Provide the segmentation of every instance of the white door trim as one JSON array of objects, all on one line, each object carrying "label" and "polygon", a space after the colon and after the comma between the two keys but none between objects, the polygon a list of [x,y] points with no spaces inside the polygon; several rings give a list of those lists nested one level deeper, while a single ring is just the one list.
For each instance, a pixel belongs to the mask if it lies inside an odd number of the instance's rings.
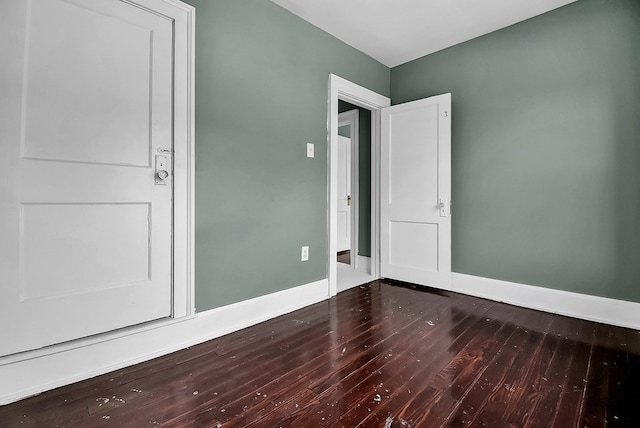
[{"label": "white door trim", "polygon": [[327,162],[328,196],[328,244],[327,255],[329,297],[337,294],[337,260],[336,256],[337,226],[336,200],[337,196],[337,162],[338,110],[338,98],[355,105],[371,110],[371,133],[372,155],[371,212],[372,216],[371,227],[371,276],[379,278],[379,177],[380,135],[380,109],[390,105],[390,99],[333,74],[329,74],[328,115],[328,158]]},{"label": "white door trim", "polygon": [[[195,313],[194,288],[195,186],[195,94],[194,90],[195,68],[195,8],[178,0],[125,0],[130,4],[164,16],[172,20],[174,25],[173,114],[173,231],[172,308],[171,319],[161,320],[151,323],[155,326],[173,323],[178,319],[188,319]],[[146,324],[119,330],[16,354],[0,358],[0,366],[47,355],[56,354],[62,350],[85,346],[89,343],[105,342],[132,332],[143,331],[150,327]]]},{"label": "white door trim", "polygon": [[347,125],[350,126],[351,152],[351,163],[350,167],[351,179],[350,193],[351,197],[351,214],[349,220],[351,224],[350,234],[351,268],[356,270],[358,266],[359,223],[359,111],[355,109],[343,113],[339,113],[339,127]]},{"label": "white door trim", "polygon": [[174,151],[173,164],[174,168],[173,235],[173,297],[172,318],[188,317],[195,313],[195,8],[178,0],[136,0],[137,3],[161,6],[163,11],[174,20],[174,133]]}]

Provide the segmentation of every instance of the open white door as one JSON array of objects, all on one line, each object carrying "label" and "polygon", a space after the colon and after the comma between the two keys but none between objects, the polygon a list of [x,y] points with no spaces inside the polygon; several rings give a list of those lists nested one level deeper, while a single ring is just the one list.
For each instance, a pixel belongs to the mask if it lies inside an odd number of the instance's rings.
[{"label": "open white door", "polygon": [[451,222],[450,211],[451,175],[451,94],[446,94],[382,109],[381,138],[381,276],[443,289],[450,289],[451,279]]},{"label": "open white door", "polygon": [[351,193],[351,139],[343,136],[338,136],[338,185],[337,214],[338,235],[337,236],[337,252],[351,250],[351,224],[352,220],[351,213],[351,204],[352,200]]},{"label": "open white door", "polygon": [[174,25],[172,19],[131,2],[113,0],[32,0],[2,2],[0,12],[3,16],[0,46],[4,64],[0,69],[3,94],[0,98],[0,181],[2,185],[0,204],[0,311],[3,331],[0,342],[0,355],[16,353],[170,316],[172,308],[172,168]]}]

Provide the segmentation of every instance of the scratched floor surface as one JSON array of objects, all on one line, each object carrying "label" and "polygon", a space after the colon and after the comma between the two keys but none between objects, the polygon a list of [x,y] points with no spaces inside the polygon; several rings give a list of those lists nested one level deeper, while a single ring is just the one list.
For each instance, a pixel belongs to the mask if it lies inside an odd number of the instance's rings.
[{"label": "scratched floor surface", "polygon": [[337,297],[247,329],[154,360],[64,387],[0,408],[0,427],[108,426],[119,427],[396,427],[640,427],[640,332],[538,312],[448,292],[418,290],[396,283],[378,281],[341,293]]}]

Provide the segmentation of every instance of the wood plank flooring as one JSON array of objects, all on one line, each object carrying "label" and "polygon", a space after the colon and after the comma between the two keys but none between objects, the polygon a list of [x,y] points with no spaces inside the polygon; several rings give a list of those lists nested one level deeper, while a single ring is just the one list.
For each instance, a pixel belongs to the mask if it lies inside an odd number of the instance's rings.
[{"label": "wood plank flooring", "polygon": [[340,263],[347,264],[351,264],[351,251],[349,250],[345,250],[347,251],[342,251],[337,253],[337,262]]},{"label": "wood plank flooring", "polygon": [[640,332],[538,312],[495,302],[388,281],[377,281],[341,293],[335,298],[206,343],[118,371],[44,393],[0,408],[0,427],[284,427],[563,427],[640,427]]}]

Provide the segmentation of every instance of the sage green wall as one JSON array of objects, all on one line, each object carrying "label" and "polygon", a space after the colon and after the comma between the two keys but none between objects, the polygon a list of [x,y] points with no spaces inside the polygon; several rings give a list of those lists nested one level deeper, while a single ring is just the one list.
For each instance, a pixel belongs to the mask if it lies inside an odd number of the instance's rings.
[{"label": "sage green wall", "polygon": [[[187,0],[196,10],[196,306],[201,311],[282,290],[326,278],[327,224],[326,142],[328,78],[333,73],[380,93],[389,95],[390,69],[267,0]],[[310,245],[310,261],[300,262],[300,252],[302,245]],[[315,159],[306,158],[306,142],[315,143]]]},{"label": "sage green wall", "polygon": [[391,69],[391,96],[395,104],[451,91],[453,99],[452,159],[453,201],[453,271],[576,292],[640,302],[640,0],[582,0],[505,29]]},{"label": "sage green wall", "polygon": [[339,100],[339,112],[349,111],[355,109],[359,111],[359,189],[358,250],[358,254],[363,256],[370,257],[371,253],[371,150],[371,111],[341,100]]}]

